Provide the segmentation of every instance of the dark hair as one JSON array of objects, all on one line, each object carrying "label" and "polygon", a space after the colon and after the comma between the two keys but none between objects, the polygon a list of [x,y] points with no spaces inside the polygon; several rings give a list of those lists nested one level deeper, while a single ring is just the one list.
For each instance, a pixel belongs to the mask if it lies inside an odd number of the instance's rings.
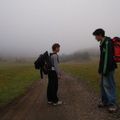
[{"label": "dark hair", "polygon": [[102,29],[98,29],[94,31],[93,34],[94,36],[98,35],[99,36],[100,35],[104,37],[105,35],[105,31]]},{"label": "dark hair", "polygon": [[54,43],[56,44],[53,44],[52,49],[54,51],[57,49],[55,48],[60,48],[60,45],[58,43]]}]

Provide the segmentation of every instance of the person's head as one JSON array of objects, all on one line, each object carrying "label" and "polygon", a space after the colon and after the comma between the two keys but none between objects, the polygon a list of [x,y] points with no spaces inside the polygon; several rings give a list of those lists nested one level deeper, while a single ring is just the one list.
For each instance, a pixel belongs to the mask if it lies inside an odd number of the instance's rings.
[{"label": "person's head", "polygon": [[97,41],[102,41],[105,36],[105,31],[102,29],[98,29],[94,31],[93,34],[95,37]]},{"label": "person's head", "polygon": [[57,43],[56,43],[52,45],[52,48],[53,52],[58,53],[60,50],[60,45]]}]

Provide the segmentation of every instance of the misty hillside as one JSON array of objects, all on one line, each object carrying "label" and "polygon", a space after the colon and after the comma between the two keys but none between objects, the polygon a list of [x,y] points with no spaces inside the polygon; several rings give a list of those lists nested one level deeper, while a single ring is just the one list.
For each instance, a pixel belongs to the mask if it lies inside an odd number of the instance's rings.
[{"label": "misty hillside", "polygon": [[99,53],[99,49],[95,48],[90,49],[82,50],[81,50],[68,55],[64,55],[64,54],[60,56],[62,57],[60,57],[62,62],[71,62],[69,61],[81,62],[91,60],[97,58],[98,58]]},{"label": "misty hillside", "polygon": [[[80,62],[90,60],[98,57],[99,53],[99,49],[95,48],[90,48],[92,49],[80,50],[73,53],[68,54],[64,54],[60,55],[60,61],[63,62],[68,62],[73,61]],[[31,56],[33,57],[23,56],[18,56],[20,57],[13,55],[15,56],[3,55],[1,53],[0,57],[0,61],[4,62],[11,61],[22,63],[27,62],[34,62],[40,54],[43,54],[41,53],[40,53],[35,56],[37,57]]]}]

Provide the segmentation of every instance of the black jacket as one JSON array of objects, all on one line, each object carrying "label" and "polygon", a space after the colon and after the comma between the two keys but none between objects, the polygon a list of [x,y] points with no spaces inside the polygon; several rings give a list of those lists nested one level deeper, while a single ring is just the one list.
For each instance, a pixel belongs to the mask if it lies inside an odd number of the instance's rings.
[{"label": "black jacket", "polygon": [[106,76],[108,74],[112,71],[114,71],[117,67],[117,65],[114,59],[114,51],[113,44],[111,38],[107,37],[105,37],[105,39],[101,42],[100,49],[100,55],[99,70],[98,69],[99,73]]}]

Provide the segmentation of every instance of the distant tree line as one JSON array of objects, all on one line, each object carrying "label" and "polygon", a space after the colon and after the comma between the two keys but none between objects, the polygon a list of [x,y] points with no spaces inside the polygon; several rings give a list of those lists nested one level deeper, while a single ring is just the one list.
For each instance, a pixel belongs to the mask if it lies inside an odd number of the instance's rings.
[{"label": "distant tree line", "polygon": [[81,51],[83,52],[79,51],[72,54],[66,55],[62,55],[60,56],[60,60],[63,62],[67,62],[74,61],[78,62],[89,61],[94,58],[97,58],[99,54],[99,52],[95,50],[90,50],[86,51]]},{"label": "distant tree line", "polygon": [[33,58],[25,58],[19,57],[21,58],[13,57],[0,57],[0,62],[10,62],[23,63],[31,62],[32,61],[33,63]]}]

